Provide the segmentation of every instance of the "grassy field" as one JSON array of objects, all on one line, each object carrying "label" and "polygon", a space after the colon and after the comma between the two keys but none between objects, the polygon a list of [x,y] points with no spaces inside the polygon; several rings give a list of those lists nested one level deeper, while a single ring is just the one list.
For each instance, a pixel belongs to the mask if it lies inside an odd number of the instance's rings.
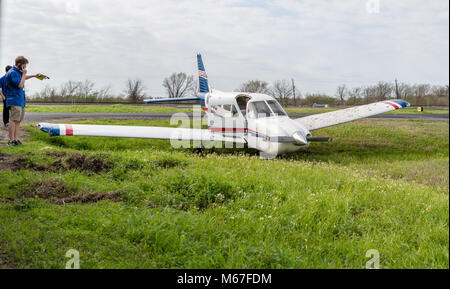
[{"label": "grassy field", "polygon": [[[186,150],[172,150],[168,141],[131,139],[50,137],[31,126],[27,126],[28,142],[19,148],[0,147],[0,267],[25,268],[64,268],[68,260],[65,256],[67,249],[79,250],[81,268],[364,268],[367,261],[366,252],[371,249],[379,250],[381,268],[449,268],[449,123],[417,120],[374,120],[370,119],[320,130],[314,135],[334,137],[335,141],[327,144],[313,144],[305,151],[268,161],[260,160],[257,153],[251,150],[209,150],[202,155]],[[136,121],[86,120],[80,123],[165,126],[169,121]]]},{"label": "grassy field", "polygon": [[[118,104],[114,105],[28,105],[26,112],[53,113],[163,113],[192,112],[192,108],[188,105],[180,107],[166,106],[157,106],[153,105],[143,106],[138,106]],[[299,108],[294,108],[290,107],[285,109],[287,113],[321,113],[338,110],[334,108],[325,109],[321,108],[309,108],[305,107]],[[409,113],[420,114],[416,109],[410,108],[412,109],[405,109],[392,111],[387,113],[399,114],[397,113]],[[448,114],[450,110],[425,110],[423,114]],[[0,107],[0,111],[2,111],[3,107]]]}]

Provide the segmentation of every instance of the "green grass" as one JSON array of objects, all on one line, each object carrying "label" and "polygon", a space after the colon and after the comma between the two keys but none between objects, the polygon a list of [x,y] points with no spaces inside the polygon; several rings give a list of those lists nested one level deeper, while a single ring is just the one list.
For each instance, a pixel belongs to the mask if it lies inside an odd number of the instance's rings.
[{"label": "green grass", "polygon": [[[78,170],[58,171],[0,170],[0,229],[0,257],[9,267],[28,268],[65,268],[65,252],[70,249],[80,250],[81,268],[364,268],[368,260],[365,256],[367,250],[376,248],[380,253],[380,263],[383,268],[449,268],[449,201],[448,196],[449,174],[449,122],[410,120],[363,120],[317,131],[315,136],[332,136],[336,141],[326,144],[312,144],[306,151],[288,155],[269,161],[261,160],[253,150],[215,150],[199,155],[187,150],[172,150],[168,141],[131,139],[50,137],[29,125],[29,143],[17,148],[0,147],[0,153],[24,155],[28,164],[48,165],[55,159],[44,152],[78,152],[99,157],[113,165],[108,171],[94,174]],[[72,191],[82,193],[119,191],[121,199],[116,202],[104,200],[96,203],[59,205],[38,198],[20,199],[18,195],[38,182],[54,178],[64,184]],[[168,121],[139,121],[85,120],[80,123],[168,126]]]}]

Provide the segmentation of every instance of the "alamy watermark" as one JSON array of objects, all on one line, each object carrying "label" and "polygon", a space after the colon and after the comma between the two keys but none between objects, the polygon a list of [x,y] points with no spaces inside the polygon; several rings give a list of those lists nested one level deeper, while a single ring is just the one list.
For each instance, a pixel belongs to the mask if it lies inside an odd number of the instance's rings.
[{"label": "alamy watermark", "polygon": [[366,258],[370,258],[366,263],[365,269],[380,269],[380,255],[379,251],[374,249],[371,249],[366,252]]},{"label": "alamy watermark", "polygon": [[366,9],[367,13],[372,14],[379,14],[380,12],[380,0],[367,0],[366,5]]},{"label": "alamy watermark", "polygon": [[79,251],[74,249],[71,249],[67,251],[65,255],[66,258],[70,258],[66,263],[65,269],[80,269],[80,256]]},{"label": "alamy watermark", "polygon": [[80,0],[70,0],[66,2],[66,4],[65,9],[67,13],[72,14],[79,14],[81,9],[81,5]]}]

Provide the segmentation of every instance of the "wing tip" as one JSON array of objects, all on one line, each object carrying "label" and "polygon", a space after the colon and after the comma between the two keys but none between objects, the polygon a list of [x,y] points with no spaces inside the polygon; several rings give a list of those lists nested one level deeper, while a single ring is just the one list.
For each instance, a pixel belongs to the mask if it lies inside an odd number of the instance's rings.
[{"label": "wing tip", "polygon": [[60,126],[57,124],[43,123],[39,123],[38,126],[40,129],[42,131],[49,134],[51,136],[59,136],[60,134]]},{"label": "wing tip", "polygon": [[407,107],[411,106],[409,105],[411,104],[406,101],[400,99],[396,99],[394,100],[390,100],[393,102],[399,105],[403,108]]}]

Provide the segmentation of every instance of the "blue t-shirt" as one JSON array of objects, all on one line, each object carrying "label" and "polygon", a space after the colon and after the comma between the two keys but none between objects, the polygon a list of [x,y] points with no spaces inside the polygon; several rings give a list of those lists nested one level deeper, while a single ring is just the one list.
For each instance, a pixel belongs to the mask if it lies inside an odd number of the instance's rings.
[{"label": "blue t-shirt", "polygon": [[14,66],[14,67],[10,69],[6,76],[3,87],[6,92],[6,107],[14,106],[18,106],[25,107],[25,97],[24,88],[19,88],[22,76],[22,72]]},{"label": "blue t-shirt", "polygon": [[4,75],[4,76],[0,78],[0,89],[2,93],[2,94],[6,96],[6,94],[5,90],[3,86],[4,86],[5,78],[6,80],[6,75]]}]

